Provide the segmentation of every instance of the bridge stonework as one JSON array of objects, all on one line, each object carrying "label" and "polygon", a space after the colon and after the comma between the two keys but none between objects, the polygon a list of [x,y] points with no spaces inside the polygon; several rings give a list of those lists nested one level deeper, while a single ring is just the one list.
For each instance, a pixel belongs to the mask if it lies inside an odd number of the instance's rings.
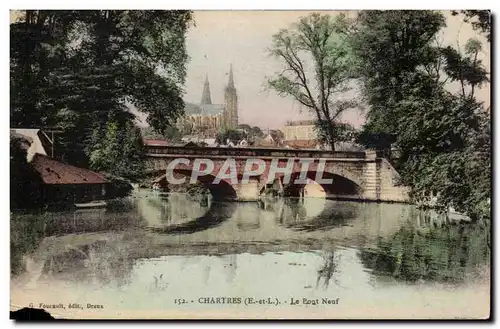
[{"label": "bridge stonework", "polygon": [[[260,194],[266,185],[278,179],[284,187],[285,192],[292,196],[298,196],[298,192],[302,186],[294,183],[300,174],[301,164],[300,159],[311,159],[306,176],[312,180],[316,180],[316,173],[321,160],[324,164],[324,172],[321,178],[334,180],[331,184],[320,184],[323,188],[327,197],[368,201],[391,202],[408,202],[408,191],[405,187],[397,185],[398,174],[387,160],[378,156],[376,151],[356,152],[339,152],[308,150],[234,148],[204,148],[192,147],[152,146],[148,145],[146,149],[146,170],[159,181],[165,178],[167,166],[176,159],[184,158],[189,160],[189,165],[178,164],[174,172],[177,179],[184,175],[189,182],[191,173],[198,168],[193,169],[194,159],[210,159],[214,164],[214,168],[208,175],[200,176],[197,180],[207,186],[216,198],[236,200],[240,201],[257,200]],[[247,159],[259,159],[265,161],[265,169],[263,173],[257,176],[250,177],[249,181],[245,183],[241,182]],[[219,184],[213,184],[213,180],[219,173],[227,159],[234,159],[237,175],[237,181],[232,181],[228,178],[224,178]],[[269,172],[272,161],[278,161],[278,167],[285,167],[288,162],[293,160],[293,169],[288,183],[283,173],[279,173],[270,179]],[[199,169],[203,171],[207,168],[203,166]]]}]

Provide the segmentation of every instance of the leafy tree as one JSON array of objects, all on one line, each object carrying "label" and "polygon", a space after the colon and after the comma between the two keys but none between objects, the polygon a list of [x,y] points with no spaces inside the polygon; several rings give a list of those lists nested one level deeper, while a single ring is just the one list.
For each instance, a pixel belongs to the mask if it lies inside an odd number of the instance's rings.
[{"label": "leafy tree", "polygon": [[[395,140],[396,130],[398,126],[397,118],[398,103],[405,99],[406,87],[412,84],[413,80],[418,78],[415,73],[419,67],[424,67],[435,61],[435,54],[432,44],[436,34],[446,24],[443,15],[439,12],[416,10],[414,11],[362,11],[358,16],[355,29],[349,33],[352,48],[357,60],[358,76],[362,83],[364,97],[370,108],[367,117],[367,123],[363,128],[362,135],[365,146],[379,149],[390,148],[389,143]],[[367,139],[370,135],[374,139]]]},{"label": "leafy tree", "polygon": [[479,30],[484,33],[486,37],[488,42],[491,42],[491,10],[461,10],[460,12],[456,11],[452,11],[452,15],[457,15],[460,13],[464,15],[464,21],[471,23],[474,29]]},{"label": "leafy tree", "polygon": [[168,126],[165,130],[165,137],[168,141],[175,142],[181,141],[182,137],[182,135],[181,133],[176,126]]},{"label": "leafy tree", "polygon": [[108,121],[108,125],[102,137],[99,130],[94,130],[94,137],[95,141],[90,144],[95,148],[88,151],[91,155],[90,160],[90,166],[96,170],[112,173],[118,176],[134,180],[141,178],[144,174],[144,164],[142,160],[143,152],[142,139],[139,129],[134,127],[131,121],[120,122],[116,121]]},{"label": "leafy tree", "polygon": [[250,141],[254,141],[263,137],[265,135],[264,134],[261,129],[257,126],[253,126],[253,127],[247,124],[241,124],[237,127],[240,129],[244,131],[246,135],[246,136],[249,140]]},{"label": "leafy tree", "polygon": [[260,127],[256,126],[254,126],[251,128],[251,132],[254,137],[255,135],[255,138],[261,138],[265,135],[264,134]]},{"label": "leafy tree", "polygon": [[40,175],[36,171],[27,161],[27,151],[22,145],[27,142],[22,137],[12,136],[11,134],[10,143],[10,205],[11,209],[22,208],[27,208],[34,207],[40,204],[41,200],[41,185],[42,183]]},{"label": "leafy tree", "polygon": [[[356,130],[350,124],[338,122],[339,123],[335,123],[336,139],[337,142],[353,142],[356,140],[357,134]],[[324,143],[328,143],[328,136],[326,136],[325,131],[327,131],[324,127],[320,126],[325,123],[316,121],[315,124],[315,129],[317,133],[317,138],[320,142]]]},{"label": "leafy tree", "polygon": [[426,227],[416,227],[411,223],[406,223],[396,233],[386,239],[380,239],[377,244],[377,248],[370,250],[364,250],[360,253],[360,257],[365,266],[372,269],[375,274],[392,276],[397,279],[408,282],[416,282],[420,280],[435,282],[462,282],[467,278],[467,274],[482,266],[487,265],[491,256],[490,241],[488,237],[489,227],[460,223],[456,225],[443,224],[441,228],[430,225]]},{"label": "leafy tree", "polygon": [[216,142],[219,144],[226,144],[228,140],[234,144],[236,145],[243,139],[247,137],[245,132],[241,130],[227,130],[220,132],[216,137]]},{"label": "leafy tree", "polygon": [[[403,184],[410,187],[415,200],[429,202],[433,193],[436,205],[445,211],[451,207],[470,216],[473,220],[489,218],[489,201],[491,197],[490,172],[491,165],[489,120],[481,103],[477,102],[474,95],[475,89],[488,81],[487,73],[478,57],[481,46],[477,40],[470,40],[465,46],[465,52],[431,42],[443,24],[442,14],[430,11],[393,11],[389,12],[368,12],[361,15],[357,32],[353,34],[353,42],[362,72],[365,94],[371,107],[368,117],[368,122],[359,138],[366,138],[368,133],[383,135],[393,142],[399,154],[396,164]],[[459,92],[450,92],[451,83],[460,85]],[[376,141],[387,143],[387,139]],[[375,144],[373,139],[368,142]]]},{"label": "leafy tree", "polygon": [[279,145],[280,145],[285,138],[285,135],[281,130],[277,129],[278,130],[270,130],[269,133],[275,142]]},{"label": "leafy tree", "polygon": [[[299,22],[287,29],[281,31],[273,36],[273,44],[270,50],[270,54],[284,62],[284,70],[275,77],[268,80],[268,85],[281,96],[291,96],[303,106],[313,112],[324,137],[334,150],[335,144],[339,136],[335,124],[345,110],[358,106],[355,100],[342,100],[339,95],[351,89],[349,85],[352,64],[350,60],[348,44],[345,35],[340,33],[345,27],[348,21],[345,15],[334,16],[314,14],[301,18]],[[310,71],[310,62],[312,66],[312,75]]]},{"label": "leafy tree", "polygon": [[[85,166],[90,165],[92,169],[107,168],[119,168],[120,166],[103,165],[103,150],[110,150],[99,139],[106,137],[114,123],[117,130],[129,129],[128,134],[135,136],[135,128],[130,123],[133,119],[124,105],[127,101],[148,114],[148,122],[158,132],[162,132],[174,123],[183,110],[182,89],[186,73],[185,68],[187,57],[185,46],[185,34],[191,20],[191,11],[152,11],[95,10],[91,11],[25,11],[19,20],[11,24],[11,126],[38,127],[56,126],[63,129],[59,142],[60,156],[73,164]],[[111,153],[108,159],[119,159]],[[135,176],[133,166],[129,176]]]}]

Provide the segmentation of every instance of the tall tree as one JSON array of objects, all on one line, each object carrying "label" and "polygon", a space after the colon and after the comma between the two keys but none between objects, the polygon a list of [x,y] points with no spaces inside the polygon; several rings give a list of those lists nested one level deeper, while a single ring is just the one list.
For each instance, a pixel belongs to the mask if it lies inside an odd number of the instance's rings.
[{"label": "tall tree", "polygon": [[358,17],[355,30],[350,35],[351,44],[357,59],[358,76],[362,82],[365,99],[370,108],[360,141],[368,147],[383,149],[389,148],[395,140],[396,130],[398,126],[397,117],[398,103],[405,99],[406,88],[415,80],[420,79],[415,73],[418,67],[426,66],[435,61],[435,54],[432,46],[436,33],[446,24],[443,15],[439,12],[415,10],[416,11],[361,11]]},{"label": "tall tree", "polygon": [[[489,218],[490,181],[491,173],[489,120],[483,106],[475,97],[475,90],[488,81],[487,73],[478,57],[481,44],[475,40],[470,40],[465,46],[464,52],[448,46],[443,47],[433,41],[437,32],[444,26],[443,14],[430,11],[386,11],[380,12],[365,12],[360,15],[357,31],[352,36],[364,85],[364,93],[370,106],[365,132],[379,132],[389,135],[399,154],[396,164],[403,184],[410,187],[414,200],[427,202],[433,197],[435,204],[445,210],[451,207],[468,215],[473,219]],[[453,84],[460,88],[454,92]]]},{"label": "tall tree", "polygon": [[139,11],[117,10],[95,10],[91,11],[25,11],[19,20],[11,24],[11,126],[36,127],[58,126],[64,130],[59,141],[59,149],[64,150],[61,155],[69,162],[80,165],[89,165],[95,169],[98,162],[88,160],[98,157],[103,149],[97,140],[106,136],[108,129],[117,123],[117,130],[127,130],[133,137],[135,128],[129,123],[133,120],[124,104],[129,102],[148,114],[148,122],[157,132],[162,132],[174,123],[183,110],[182,89],[186,73],[185,66],[187,59],[185,44],[185,34],[192,18],[190,11]]},{"label": "tall tree", "polygon": [[479,30],[484,33],[488,42],[491,42],[491,10],[461,10],[460,12],[456,11],[451,12],[454,15],[458,15],[459,13],[464,15],[464,21],[471,23],[474,29]]},{"label": "tall tree", "polygon": [[283,30],[273,36],[273,44],[270,50],[270,54],[282,61],[285,70],[268,80],[268,85],[281,96],[291,96],[303,106],[311,111],[315,116],[326,142],[334,149],[339,134],[336,124],[344,111],[357,106],[357,102],[352,99],[344,100],[338,96],[351,89],[349,83],[351,76],[351,66],[348,47],[345,36],[341,32],[349,21],[343,14],[334,17],[315,13],[305,17],[301,18],[299,22],[293,25],[289,29]]}]

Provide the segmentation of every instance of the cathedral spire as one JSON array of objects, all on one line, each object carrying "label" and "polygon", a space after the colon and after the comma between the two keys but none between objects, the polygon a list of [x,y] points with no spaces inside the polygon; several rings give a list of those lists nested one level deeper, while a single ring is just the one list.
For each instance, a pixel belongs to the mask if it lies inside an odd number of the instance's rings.
[{"label": "cathedral spire", "polygon": [[228,83],[225,89],[225,109],[224,113],[226,129],[236,129],[238,126],[238,101],[236,89],[234,83],[232,64],[231,63],[230,67]]},{"label": "cathedral spire", "polygon": [[212,104],[210,90],[208,78],[208,74],[206,74],[204,82],[203,91],[201,102],[201,104]]},{"label": "cathedral spire", "polygon": [[233,77],[233,73],[232,64],[230,64],[229,78],[228,83],[228,88],[235,88],[234,83]]}]

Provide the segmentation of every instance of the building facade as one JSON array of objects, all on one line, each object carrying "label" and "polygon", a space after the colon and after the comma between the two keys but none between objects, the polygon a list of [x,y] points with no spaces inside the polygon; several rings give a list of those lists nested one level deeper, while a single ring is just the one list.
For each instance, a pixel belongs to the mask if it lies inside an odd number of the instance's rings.
[{"label": "building facade", "polygon": [[283,132],[285,136],[285,141],[301,140],[308,141],[317,140],[317,135],[315,129],[314,120],[301,120],[299,121],[288,121],[284,127]]},{"label": "building facade", "polygon": [[211,97],[210,86],[208,76],[205,77],[201,100],[200,104],[186,103],[185,114],[177,123],[177,126],[182,133],[189,135],[195,134],[202,138],[215,138],[220,131],[230,129],[236,129],[238,125],[238,105],[236,87],[235,89],[232,65],[230,67],[228,83],[224,91],[225,104],[213,104]]}]

